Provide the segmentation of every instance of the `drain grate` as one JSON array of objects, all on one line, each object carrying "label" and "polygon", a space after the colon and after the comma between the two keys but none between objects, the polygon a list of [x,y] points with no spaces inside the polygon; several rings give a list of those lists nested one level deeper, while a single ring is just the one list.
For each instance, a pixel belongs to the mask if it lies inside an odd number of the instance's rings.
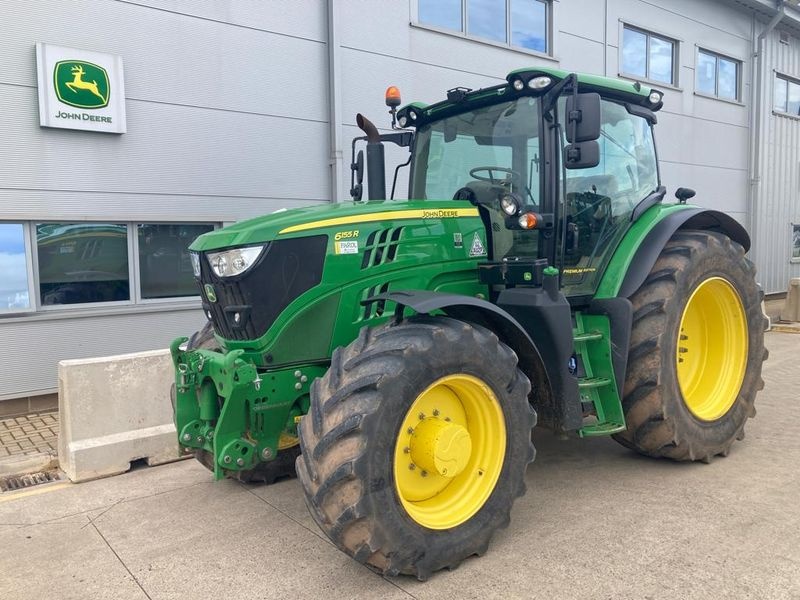
[{"label": "drain grate", "polygon": [[0,492],[6,492],[29,488],[34,486],[61,480],[58,470],[47,470],[28,474],[8,476],[0,478]]}]

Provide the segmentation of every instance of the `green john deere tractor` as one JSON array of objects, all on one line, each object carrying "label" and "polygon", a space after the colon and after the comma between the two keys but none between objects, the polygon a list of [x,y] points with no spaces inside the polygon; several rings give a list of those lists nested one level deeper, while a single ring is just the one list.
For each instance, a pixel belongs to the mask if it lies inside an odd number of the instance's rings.
[{"label": "green john deere tractor", "polygon": [[[481,90],[451,89],[446,100],[432,105],[410,104],[398,110],[399,98],[387,96],[396,130],[384,135],[359,114],[366,150],[368,201],[361,201],[365,154],[353,155],[353,203],[288,210],[244,222],[200,236],[190,248],[208,325],[190,339],[176,339],[171,348],[176,371],[175,418],[180,442],[218,477],[270,481],[297,471],[311,515],[335,544],[354,559],[384,574],[409,573],[421,578],[486,550],[494,531],[507,525],[512,504],[525,490],[526,465],[535,458],[530,432],[537,423],[560,434],[607,436],[644,455],[692,461],[727,454],[734,440],[741,439],[762,380],[764,318],[746,231],[728,215],[686,204],[695,192],[678,187],[675,203],[666,203],[652,134],[663,94],[640,84],[543,68],[512,71],[503,84]],[[386,200],[383,143],[393,143],[410,152],[409,201]]]}]

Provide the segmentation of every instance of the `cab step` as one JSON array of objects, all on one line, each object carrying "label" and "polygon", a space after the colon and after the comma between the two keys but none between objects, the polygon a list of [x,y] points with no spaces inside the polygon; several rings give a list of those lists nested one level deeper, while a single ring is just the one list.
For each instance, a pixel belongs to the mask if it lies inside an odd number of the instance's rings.
[{"label": "cab step", "polygon": [[579,389],[594,389],[606,386],[612,383],[611,379],[603,377],[590,377],[588,378],[579,378],[578,385]]}]

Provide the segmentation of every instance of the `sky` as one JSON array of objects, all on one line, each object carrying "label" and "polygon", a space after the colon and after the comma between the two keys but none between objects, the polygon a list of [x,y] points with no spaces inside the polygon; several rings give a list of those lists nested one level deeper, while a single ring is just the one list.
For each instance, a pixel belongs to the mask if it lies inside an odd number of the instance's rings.
[{"label": "sky", "polygon": [[28,284],[23,232],[21,224],[8,224],[0,223],[0,309],[5,309],[23,302],[23,308],[27,306],[27,296]]}]

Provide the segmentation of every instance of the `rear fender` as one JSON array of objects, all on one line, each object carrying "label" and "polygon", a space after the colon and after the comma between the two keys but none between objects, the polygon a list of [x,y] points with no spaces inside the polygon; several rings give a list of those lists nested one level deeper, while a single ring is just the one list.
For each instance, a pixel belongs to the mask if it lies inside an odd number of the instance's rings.
[{"label": "rear fender", "polygon": [[718,211],[687,207],[687,209],[670,213],[654,225],[638,247],[632,261],[623,278],[616,296],[628,298],[641,287],[664,247],[675,232],[681,229],[692,229],[714,231],[723,233],[742,246],[746,253],[750,247],[750,238],[743,226],[726,214]]}]

